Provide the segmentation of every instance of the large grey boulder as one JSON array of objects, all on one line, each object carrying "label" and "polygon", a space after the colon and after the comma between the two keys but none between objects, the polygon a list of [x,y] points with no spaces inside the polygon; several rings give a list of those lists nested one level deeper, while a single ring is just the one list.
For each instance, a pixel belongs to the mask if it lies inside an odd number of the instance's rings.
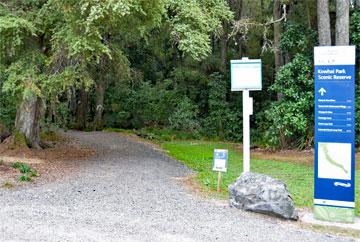
[{"label": "large grey boulder", "polygon": [[298,220],[298,215],[291,197],[287,189],[286,184],[276,179],[274,179],[269,176],[255,173],[248,172],[242,174],[233,184],[229,185],[230,206],[245,210],[250,211],[268,214],[287,219]]}]

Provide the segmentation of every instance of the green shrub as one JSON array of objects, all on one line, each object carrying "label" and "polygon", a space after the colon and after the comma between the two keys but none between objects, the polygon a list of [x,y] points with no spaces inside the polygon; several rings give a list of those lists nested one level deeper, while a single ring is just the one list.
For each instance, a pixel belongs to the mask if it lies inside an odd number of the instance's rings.
[{"label": "green shrub", "polygon": [[[350,29],[350,40],[352,45],[356,45],[357,57],[357,66],[359,66],[360,62],[360,54],[359,56],[360,50],[360,13],[359,11],[355,11],[351,13],[350,24],[351,22]],[[360,87],[357,81],[356,83],[356,101],[355,105],[356,109],[356,116],[355,129],[357,134],[360,132],[360,108],[357,107],[360,107]],[[358,69],[356,80],[359,80],[360,76],[360,73]],[[358,145],[360,141],[359,139],[359,135],[357,135],[356,135],[356,141]]]},{"label": "green shrub", "polygon": [[108,127],[133,128],[138,129],[148,126],[160,126],[167,125],[170,114],[172,113],[179,99],[175,91],[171,90],[171,83],[166,80],[160,83],[154,84],[147,82],[140,82],[138,86],[132,88],[124,84],[121,85],[122,89],[116,86],[110,87],[105,100],[105,125]]},{"label": "green shrub", "polygon": [[20,176],[19,180],[22,182],[28,182],[32,180],[31,177],[30,177],[27,175],[23,175],[21,176]]},{"label": "green shrub", "polygon": [[0,60],[0,123],[3,124],[10,130],[13,126],[16,114],[17,101],[19,101],[14,96],[6,92],[3,92],[2,87],[3,89],[3,81],[6,80],[5,73],[5,67],[2,65]]},{"label": "green shrub", "polygon": [[17,162],[16,162],[12,164],[12,167],[19,170],[22,173],[30,173],[32,170],[28,165],[23,163]]},{"label": "green shrub", "polygon": [[[351,44],[356,45],[358,48],[360,45],[360,13],[359,11],[355,11],[351,14],[350,25],[350,34]],[[359,49],[358,50],[359,52]]]},{"label": "green shrub", "polygon": [[[26,175],[21,176],[30,177],[35,177],[39,176],[36,170],[32,169],[29,165],[23,163],[17,162],[16,162],[12,164],[12,167],[19,170],[22,173]],[[25,178],[20,178],[23,179],[27,179]]]},{"label": "green shrub", "polygon": [[281,99],[272,103],[262,116],[265,120],[259,123],[265,134],[265,139],[268,145],[283,148],[291,146],[301,148],[311,147],[313,138],[313,129],[314,115],[313,111],[314,105],[314,86],[312,64],[311,59],[298,53],[291,62],[282,67],[276,76],[276,81],[269,89],[282,95]]},{"label": "green shrub", "polygon": [[22,163],[18,162],[16,162],[11,165],[11,166],[16,169],[19,169],[21,167]]},{"label": "green shrub", "polygon": [[242,135],[242,123],[239,110],[233,111],[235,110],[230,109],[229,104],[226,99],[226,94],[229,89],[226,81],[220,73],[214,73],[210,76],[209,87],[208,107],[209,113],[205,118],[203,122],[203,132],[206,136],[213,137],[220,137],[220,139],[223,139],[236,141],[241,139]]},{"label": "green shrub", "polygon": [[190,131],[194,131],[198,129],[200,125],[197,119],[198,109],[196,105],[192,103],[192,102],[189,98],[185,96],[178,104],[175,110],[171,115],[169,119],[170,127],[175,130]]},{"label": "green shrub", "polygon": [[30,172],[30,177],[38,177],[39,175],[37,171],[33,170]]},{"label": "green shrub", "polygon": [[19,168],[18,168],[21,173],[28,173],[32,172],[32,169],[26,164],[21,164]]},{"label": "green shrub", "polygon": [[288,22],[284,24],[284,31],[281,37],[280,45],[283,52],[286,52],[292,56],[294,56],[298,53],[302,53],[312,56],[307,53],[312,53],[313,49],[313,46],[315,46],[317,41],[317,32],[301,24],[296,23],[292,22]]}]

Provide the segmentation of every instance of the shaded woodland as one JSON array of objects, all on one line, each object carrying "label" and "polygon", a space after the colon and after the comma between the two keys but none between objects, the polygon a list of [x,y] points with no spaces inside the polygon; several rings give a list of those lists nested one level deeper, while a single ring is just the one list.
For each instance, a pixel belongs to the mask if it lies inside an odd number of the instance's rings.
[{"label": "shaded woodland", "polygon": [[[236,141],[242,141],[242,105],[241,92],[230,92],[230,60],[245,57],[263,60],[263,90],[250,93],[254,98],[254,114],[251,119],[253,143],[264,147],[309,149],[313,142],[314,102],[313,47],[320,45],[360,45],[360,1],[336,0],[144,0],[103,0],[0,0],[0,129],[1,141],[10,135],[23,135],[31,148],[43,148],[39,133],[58,129],[100,130],[107,128],[135,129],[139,130],[151,128],[187,133],[193,138],[206,138]],[[357,133],[359,129],[360,112],[357,112]]]}]

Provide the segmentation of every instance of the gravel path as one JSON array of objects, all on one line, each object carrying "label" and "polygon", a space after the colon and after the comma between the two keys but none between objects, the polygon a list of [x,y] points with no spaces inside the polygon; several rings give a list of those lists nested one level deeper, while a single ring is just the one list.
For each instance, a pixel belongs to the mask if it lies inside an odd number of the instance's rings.
[{"label": "gravel path", "polygon": [[346,239],[329,236],[300,229],[294,223],[245,212],[230,208],[225,204],[199,197],[193,194],[175,178],[189,175],[192,172],[179,162],[169,159],[149,146],[136,142],[118,134],[97,132],[88,133],[68,132],[69,135],[95,148],[98,152],[96,157],[86,161],[79,161],[80,173],[66,177],[60,181],[17,190],[8,190],[0,189],[0,241],[27,241],[341,241]]}]

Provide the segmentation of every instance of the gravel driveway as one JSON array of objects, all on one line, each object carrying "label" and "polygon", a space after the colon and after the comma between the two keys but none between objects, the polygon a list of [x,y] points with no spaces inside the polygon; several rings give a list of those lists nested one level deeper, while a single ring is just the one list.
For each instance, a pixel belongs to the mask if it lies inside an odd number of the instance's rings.
[{"label": "gravel driveway", "polygon": [[87,161],[78,161],[80,172],[66,177],[59,181],[16,190],[8,190],[0,189],[0,241],[27,241],[340,241],[344,239],[300,229],[295,223],[244,212],[229,207],[225,204],[203,198],[193,194],[176,178],[189,175],[191,171],[178,161],[171,160],[147,145],[133,141],[127,137],[115,133],[97,132],[86,133],[78,132],[68,132],[67,134],[97,149],[97,156]]}]

